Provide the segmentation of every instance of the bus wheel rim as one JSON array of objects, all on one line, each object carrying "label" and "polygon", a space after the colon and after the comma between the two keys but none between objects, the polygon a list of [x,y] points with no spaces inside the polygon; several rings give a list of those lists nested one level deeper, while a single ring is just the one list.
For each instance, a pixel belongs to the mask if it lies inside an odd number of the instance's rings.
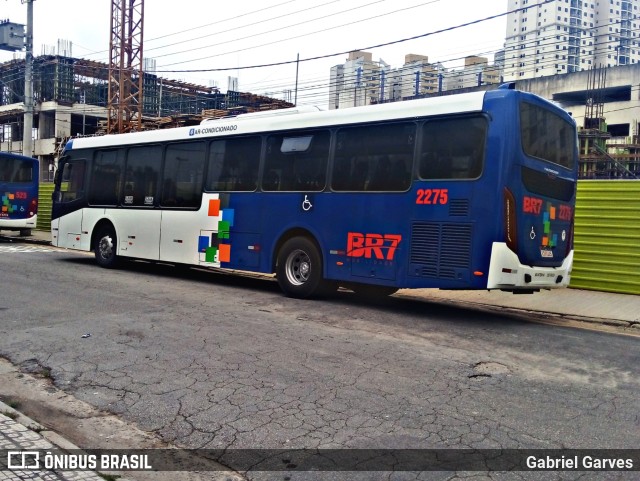
[{"label": "bus wheel rim", "polygon": [[292,284],[299,286],[305,284],[309,279],[311,272],[311,262],[308,254],[302,250],[294,250],[288,257],[286,261],[285,270],[288,281]]},{"label": "bus wheel rim", "polygon": [[99,247],[99,251],[102,258],[106,259],[110,258],[113,254],[113,244],[112,240],[110,236],[105,236],[100,240]]}]

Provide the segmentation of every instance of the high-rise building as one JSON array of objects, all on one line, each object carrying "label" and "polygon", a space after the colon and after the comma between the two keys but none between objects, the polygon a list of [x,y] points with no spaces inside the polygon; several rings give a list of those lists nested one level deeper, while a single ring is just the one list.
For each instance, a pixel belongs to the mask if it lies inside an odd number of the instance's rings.
[{"label": "high-rise building", "polygon": [[640,38],[638,32],[640,0],[557,0],[545,3],[541,0],[508,0],[508,11],[516,11],[508,15],[505,44],[504,80],[515,80],[575,72],[598,66],[610,67],[638,63],[640,59]]},{"label": "high-rise building", "polygon": [[502,82],[502,67],[498,65],[488,65],[488,58],[476,56],[465,57],[464,67],[460,69],[447,69],[440,63],[430,63],[427,56],[416,54],[405,54],[405,63],[399,68],[392,68],[382,60],[373,61],[371,52],[353,51],[349,55],[345,63],[332,67],[329,92],[329,109],[340,109],[377,103],[399,101],[441,93],[445,91],[498,83]]},{"label": "high-rise building", "polygon": [[384,89],[385,81],[385,75],[389,68],[383,61],[373,61],[371,52],[354,51],[349,53],[347,60],[344,64],[338,65],[331,68],[330,90],[330,109],[334,109],[368,105],[379,101]]}]

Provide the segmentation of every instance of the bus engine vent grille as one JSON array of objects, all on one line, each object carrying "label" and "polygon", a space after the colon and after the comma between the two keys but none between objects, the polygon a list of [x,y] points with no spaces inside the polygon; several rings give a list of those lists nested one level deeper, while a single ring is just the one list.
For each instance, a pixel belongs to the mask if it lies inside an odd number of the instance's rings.
[{"label": "bus engine vent grille", "polygon": [[458,217],[463,216],[469,216],[469,199],[452,199],[449,204],[449,216],[454,216]]},{"label": "bus engine vent grille", "polygon": [[435,223],[415,223],[412,227],[412,233],[410,251],[410,273],[415,276],[457,280],[468,280],[471,262],[472,228],[471,224]]}]

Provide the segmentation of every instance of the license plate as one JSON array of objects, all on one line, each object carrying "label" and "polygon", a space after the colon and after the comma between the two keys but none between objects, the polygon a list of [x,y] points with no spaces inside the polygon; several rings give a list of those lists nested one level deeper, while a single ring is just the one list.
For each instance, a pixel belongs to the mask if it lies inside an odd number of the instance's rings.
[{"label": "license plate", "polygon": [[544,258],[553,258],[553,251],[549,250],[541,250],[541,256]]}]

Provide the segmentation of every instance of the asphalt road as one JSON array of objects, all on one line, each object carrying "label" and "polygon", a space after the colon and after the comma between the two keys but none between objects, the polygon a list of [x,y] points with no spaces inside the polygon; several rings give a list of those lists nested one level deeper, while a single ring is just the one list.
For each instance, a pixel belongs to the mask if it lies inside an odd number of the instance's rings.
[{"label": "asphalt road", "polygon": [[[527,322],[526,319],[395,297],[372,303],[359,301],[349,292],[339,293],[334,299],[303,301],[283,297],[274,281],[128,262],[119,270],[106,270],[95,266],[92,256],[47,247],[0,243],[0,354],[26,371],[46,373],[57,387],[183,448],[636,448],[640,446],[640,338]],[[602,479],[602,473],[412,473],[410,479]],[[323,478],[322,474],[257,474],[255,479],[376,479],[370,472]],[[607,479],[636,479],[630,473],[607,473]],[[404,479],[409,473],[386,475],[382,479]]]}]

